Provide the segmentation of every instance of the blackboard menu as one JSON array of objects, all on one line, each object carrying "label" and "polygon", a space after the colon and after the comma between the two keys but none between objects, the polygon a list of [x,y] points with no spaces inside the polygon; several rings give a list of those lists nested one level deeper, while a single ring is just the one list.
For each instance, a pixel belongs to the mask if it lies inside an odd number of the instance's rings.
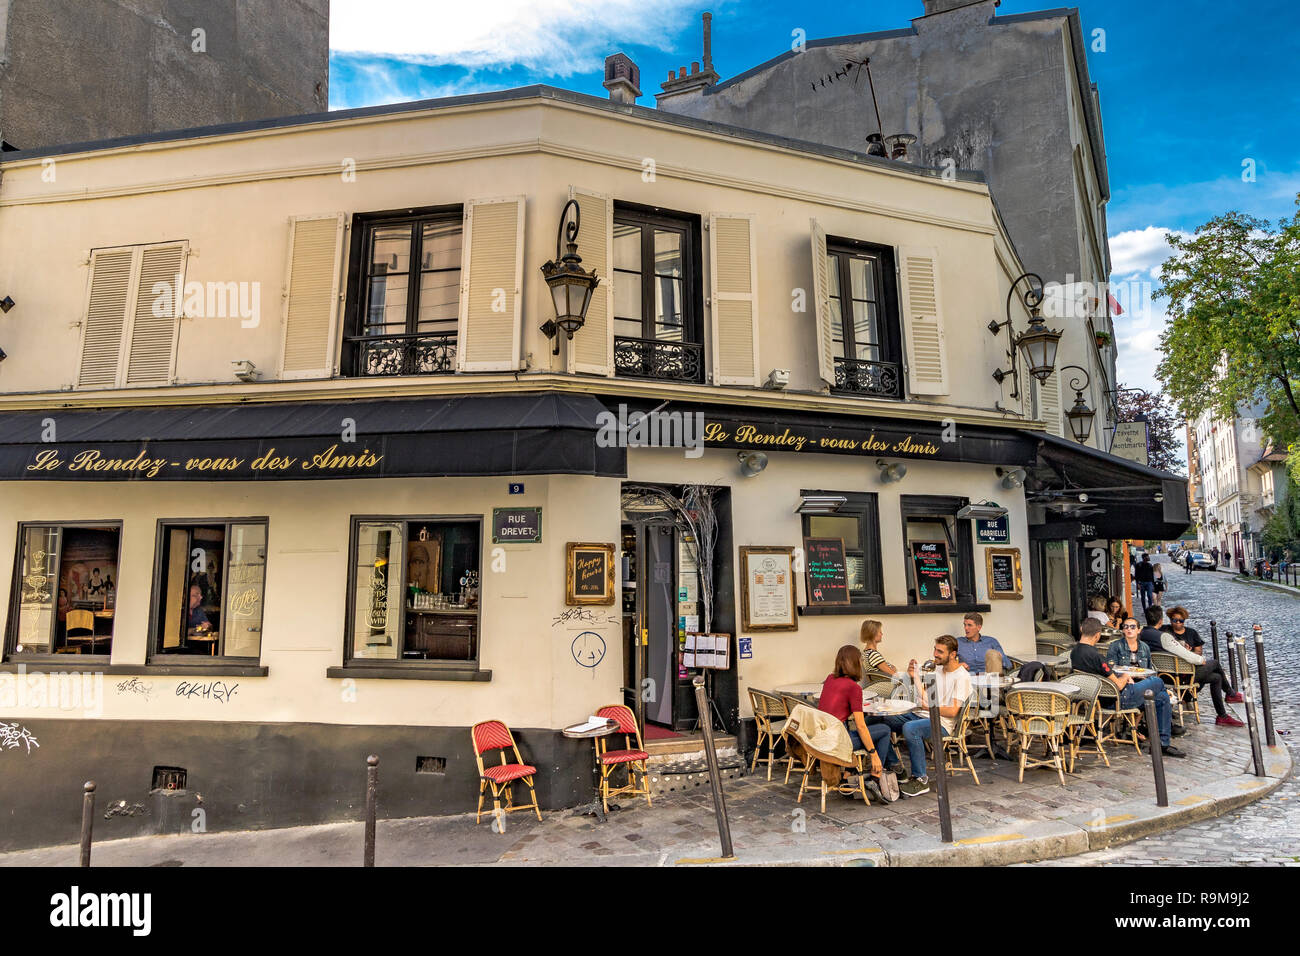
[{"label": "blackboard menu", "polygon": [[909,556],[913,573],[918,604],[955,603],[956,597],[951,565],[949,559],[946,542],[936,541],[914,541],[909,543]]},{"label": "blackboard menu", "polygon": [[566,605],[593,604],[613,604],[614,600],[613,546],[602,544],[585,544],[569,543],[566,547]]},{"label": "blackboard menu", "polygon": [[809,606],[832,605],[846,605],[850,603],[847,568],[842,538],[804,538],[805,558],[805,578],[807,602]]},{"label": "blackboard menu", "polygon": [[1018,591],[1014,567],[1014,556],[1007,554],[995,554],[990,557],[992,573],[992,581],[991,590],[998,593],[1014,593]]}]

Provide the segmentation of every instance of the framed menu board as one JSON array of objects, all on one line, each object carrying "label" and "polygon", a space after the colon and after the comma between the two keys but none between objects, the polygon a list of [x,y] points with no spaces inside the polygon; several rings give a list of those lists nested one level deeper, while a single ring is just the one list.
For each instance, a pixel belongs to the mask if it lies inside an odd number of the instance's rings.
[{"label": "framed menu board", "polygon": [[793,549],[788,547],[741,547],[739,551],[742,577],[742,625],[744,631],[781,630],[798,631],[798,622],[793,574]]},{"label": "framed menu board", "polygon": [[614,544],[578,543],[568,542],[566,546],[566,605],[612,605],[615,601]]},{"label": "framed menu board", "polygon": [[956,602],[956,591],[946,541],[912,541],[908,544],[910,565],[918,604],[950,604]]},{"label": "framed menu board", "polygon": [[985,548],[988,595],[990,599],[1023,599],[1020,554],[1019,548]]},{"label": "framed menu board", "polygon": [[846,605],[850,603],[847,565],[842,538],[816,538],[808,537],[804,539],[806,598],[809,606]]}]

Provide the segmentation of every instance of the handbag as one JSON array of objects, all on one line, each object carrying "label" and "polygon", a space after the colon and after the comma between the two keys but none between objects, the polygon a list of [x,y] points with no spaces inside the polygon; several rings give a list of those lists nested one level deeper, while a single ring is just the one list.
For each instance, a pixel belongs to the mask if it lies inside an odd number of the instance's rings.
[{"label": "handbag", "polygon": [[897,801],[901,796],[896,772],[883,768],[881,773],[876,779],[882,797],[888,804]]}]

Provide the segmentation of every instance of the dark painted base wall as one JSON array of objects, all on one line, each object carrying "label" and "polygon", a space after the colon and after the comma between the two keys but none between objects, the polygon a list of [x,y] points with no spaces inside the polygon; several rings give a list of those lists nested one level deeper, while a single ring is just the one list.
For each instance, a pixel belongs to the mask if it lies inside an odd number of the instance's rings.
[{"label": "dark painted base wall", "polygon": [[[0,851],[78,842],[83,783],[96,781],[95,841],[191,830],[194,808],[203,808],[207,832],[364,820],[367,754],[380,756],[378,816],[384,818],[463,813],[475,810],[479,780],[467,727],[354,726],[301,723],[262,724],[182,721],[22,720],[40,747],[0,750]],[[535,780],[542,809],[562,809],[588,801],[594,793],[593,742],[569,739],[554,730],[512,728],[524,760],[539,768]],[[185,792],[151,792],[154,766],[182,767],[189,773]],[[416,773],[417,757],[445,757],[443,773]],[[528,802],[526,786],[516,785],[516,801]]]}]

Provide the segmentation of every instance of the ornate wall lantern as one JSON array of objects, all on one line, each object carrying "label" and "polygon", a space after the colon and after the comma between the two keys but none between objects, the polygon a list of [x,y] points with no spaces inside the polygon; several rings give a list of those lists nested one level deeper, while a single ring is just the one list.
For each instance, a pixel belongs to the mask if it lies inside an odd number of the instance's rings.
[{"label": "ornate wall lantern", "polygon": [[[558,333],[562,331],[569,340],[585,323],[585,318],[594,290],[600,281],[594,270],[588,272],[582,269],[576,241],[580,226],[580,210],[576,200],[570,199],[563,208],[557,233],[556,258],[542,265],[541,270],[551,293],[557,317],[540,326],[540,331],[554,341],[553,355],[559,353]],[[560,255],[561,239],[567,239],[565,253]],[[572,208],[572,219],[568,217]]]},{"label": "ornate wall lantern", "polygon": [[1076,391],[1076,397],[1074,405],[1065,413],[1070,425],[1072,434],[1076,441],[1082,444],[1086,443],[1090,435],[1095,412],[1088,407],[1082,396],[1082,390],[1090,387],[1090,377],[1084,368],[1073,365],[1062,366],[1062,373],[1067,369],[1076,369],[1083,374],[1083,381],[1082,385],[1077,377],[1070,380],[1069,387]]},{"label": "ornate wall lantern", "polygon": [[[1019,399],[1018,353],[1023,352],[1030,375],[1043,383],[1054,371],[1057,349],[1063,331],[1048,329],[1039,307],[1044,297],[1043,280],[1035,273],[1024,273],[1013,282],[1008,292],[1005,322],[989,321],[988,330],[996,336],[1003,328],[1007,328],[1009,369],[996,369],[992,376],[999,384],[1010,374],[1013,378],[1013,388],[1010,397]],[[1011,305],[1018,285],[1025,279],[1032,280],[1022,298],[1030,313],[1030,325],[1026,331],[1016,336],[1012,326]]]}]

